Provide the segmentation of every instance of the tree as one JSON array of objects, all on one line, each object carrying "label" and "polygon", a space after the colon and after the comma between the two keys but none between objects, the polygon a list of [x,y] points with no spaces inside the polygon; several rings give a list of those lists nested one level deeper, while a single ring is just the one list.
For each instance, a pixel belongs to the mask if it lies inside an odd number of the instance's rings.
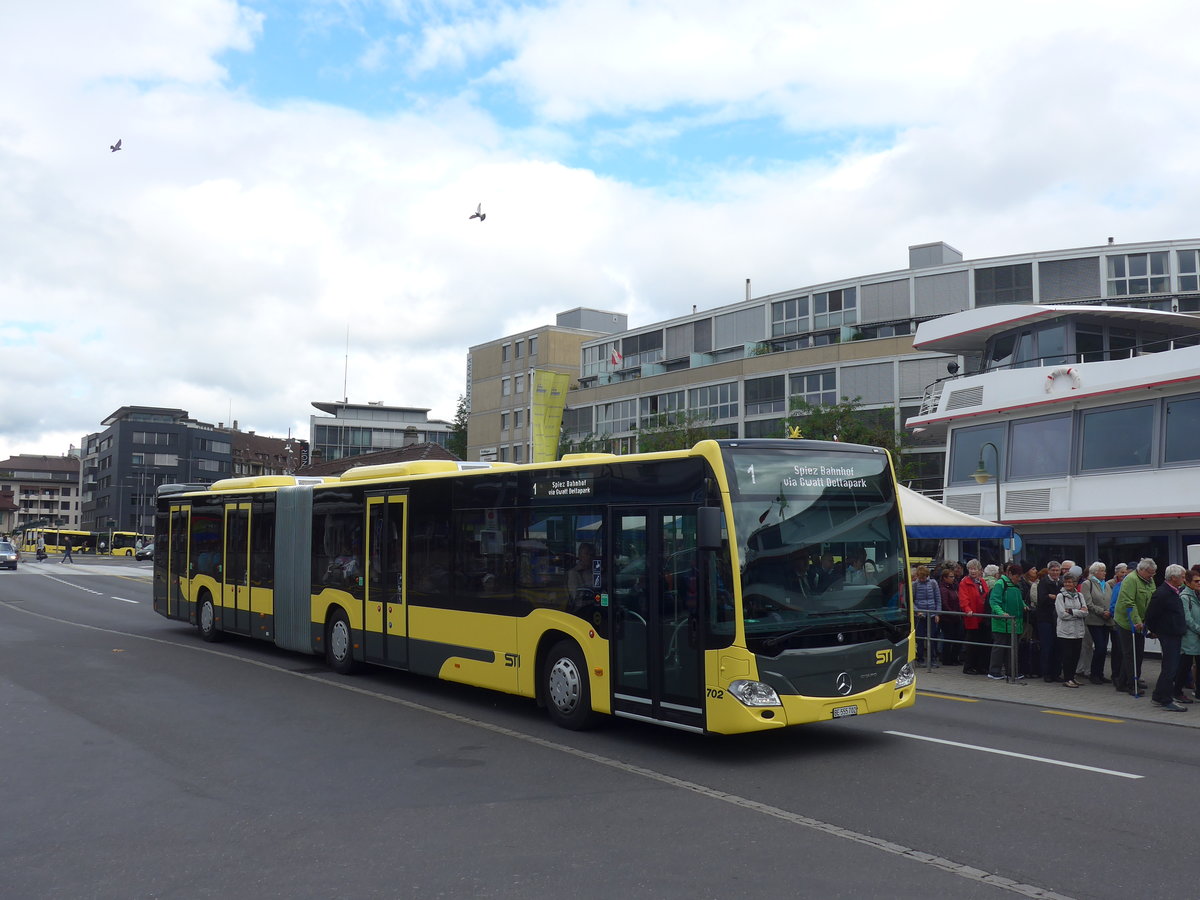
[{"label": "tree", "polygon": [[901,456],[904,449],[904,436],[895,429],[895,409],[891,407],[867,410],[862,409],[862,397],[849,398],[843,397],[841,403],[827,406],[811,404],[795,396],[791,402],[791,414],[784,420],[789,429],[799,429],[799,436],[806,439],[836,441],[880,447],[890,451],[898,480],[908,479],[907,470],[913,466]]},{"label": "tree", "polygon": [[652,416],[641,425],[638,431],[638,452],[652,452],[670,450],[689,449],[696,443],[712,436],[713,421],[694,412],[670,412]]},{"label": "tree", "polygon": [[447,442],[447,450],[462,460],[466,459],[468,444],[468,424],[469,414],[465,395],[459,395],[455,415]]}]

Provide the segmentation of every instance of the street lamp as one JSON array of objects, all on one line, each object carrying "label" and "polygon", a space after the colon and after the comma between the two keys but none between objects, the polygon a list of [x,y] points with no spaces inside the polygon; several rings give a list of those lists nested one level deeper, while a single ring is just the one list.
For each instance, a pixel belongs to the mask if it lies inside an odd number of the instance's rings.
[{"label": "street lamp", "polygon": [[1001,516],[1000,470],[1001,468],[999,450],[993,442],[984,442],[981,446],[977,469],[972,476],[976,482],[982,485],[987,483],[992,476],[984,465],[984,449],[991,446],[996,458],[996,473],[995,477],[996,495],[996,522],[1002,525]]}]

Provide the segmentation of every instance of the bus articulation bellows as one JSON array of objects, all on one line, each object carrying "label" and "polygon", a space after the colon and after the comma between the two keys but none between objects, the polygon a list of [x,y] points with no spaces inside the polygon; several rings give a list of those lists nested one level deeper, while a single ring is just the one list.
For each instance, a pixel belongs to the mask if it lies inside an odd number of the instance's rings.
[{"label": "bus articulation bellows", "polygon": [[338,478],[258,477],[159,489],[155,531],[154,608],[161,615],[195,624],[206,641],[233,633],[324,656],[335,672],[348,673],[361,663],[387,666],[534,698],[559,725],[581,729],[607,713],[699,732],[745,732],[907,707],[915,700],[914,651],[905,546],[892,467],[886,451],[865,446],[797,440],[705,440],[689,450],[633,455],[577,454],[553,463],[521,465],[425,461],[353,468]]}]

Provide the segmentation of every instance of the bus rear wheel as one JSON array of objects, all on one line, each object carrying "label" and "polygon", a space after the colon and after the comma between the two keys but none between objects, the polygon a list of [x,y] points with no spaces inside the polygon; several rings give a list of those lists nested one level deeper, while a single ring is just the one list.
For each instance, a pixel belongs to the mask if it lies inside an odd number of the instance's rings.
[{"label": "bus rear wheel", "polygon": [[206,594],[201,601],[197,622],[202,639],[207,642],[215,642],[220,640],[221,633],[217,628],[215,622],[215,608],[211,598]]},{"label": "bus rear wheel", "polygon": [[543,673],[543,694],[550,718],[558,725],[573,730],[583,730],[595,725],[598,718],[591,707],[590,688],[585,661],[581,650],[573,640],[563,640],[555,644],[546,658]]},{"label": "bus rear wheel", "polygon": [[330,668],[338,674],[350,674],[354,671],[355,663],[353,656],[352,633],[348,618],[343,610],[337,610],[328,621],[326,628],[326,661]]}]

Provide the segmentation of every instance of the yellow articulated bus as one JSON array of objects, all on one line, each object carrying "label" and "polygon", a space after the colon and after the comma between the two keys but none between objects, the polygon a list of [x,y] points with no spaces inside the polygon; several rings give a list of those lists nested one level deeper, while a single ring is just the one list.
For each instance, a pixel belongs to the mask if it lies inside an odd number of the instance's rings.
[{"label": "yellow articulated bus", "polygon": [[95,533],[79,530],[51,528],[38,528],[34,529],[26,529],[23,536],[21,550],[30,554],[37,551],[39,537],[47,554],[63,553],[69,541],[74,553],[95,554],[98,544],[98,539]]},{"label": "yellow articulated bus", "polygon": [[133,556],[138,548],[145,545],[154,539],[151,535],[125,531],[113,531],[108,546],[108,554],[115,556]]},{"label": "yellow articulated bus", "polygon": [[392,667],[533,698],[562,726],[579,729],[606,713],[697,732],[740,733],[908,707],[915,697],[914,649],[904,537],[891,463],[885,450],[857,445],[797,440],[704,440],[689,450],[630,455],[577,454],[556,462],[520,465],[429,461],[361,467],[307,484],[289,476],[228,479],[204,488],[163,486],[159,492],[155,533],[154,608],[161,615],[195,624],[206,641],[234,634],[266,640],[288,649],[324,655],[333,670],[346,674],[362,663]]}]

